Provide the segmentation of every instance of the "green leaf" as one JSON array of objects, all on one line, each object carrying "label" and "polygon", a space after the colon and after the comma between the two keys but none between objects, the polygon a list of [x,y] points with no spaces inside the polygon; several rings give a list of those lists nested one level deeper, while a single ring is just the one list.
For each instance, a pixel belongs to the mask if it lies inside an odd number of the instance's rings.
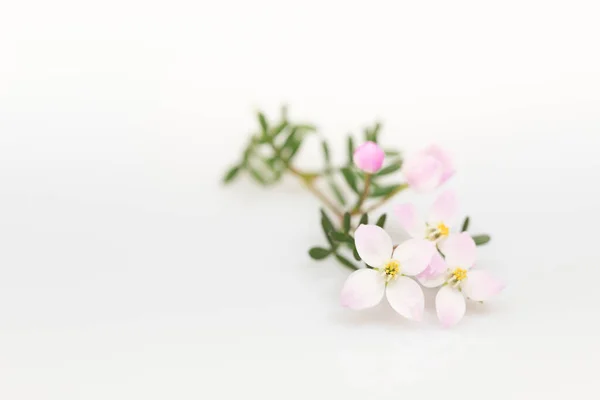
[{"label": "green leaf", "polygon": [[271,132],[271,136],[274,138],[278,136],[288,125],[287,121],[283,120],[285,121],[283,121],[275,127],[273,129]]},{"label": "green leaf", "polygon": [[234,166],[228,170],[223,179],[223,182],[226,183],[230,183],[238,174],[241,168],[240,166]]},{"label": "green leaf", "polygon": [[376,223],[376,225],[382,228],[383,228],[387,217],[387,214],[382,214],[378,219]]},{"label": "green leaf", "polygon": [[351,242],[353,241],[352,237],[347,234],[342,232],[332,231],[331,233],[330,231],[330,235],[335,241],[342,242]]},{"label": "green leaf", "polygon": [[291,161],[301,146],[302,144],[301,138],[300,140],[296,140],[290,145],[287,157],[287,162]]},{"label": "green leaf", "polygon": [[343,206],[346,205],[346,201],[342,193],[336,183],[331,179],[328,182],[331,189],[338,202]]},{"label": "green leaf", "polygon": [[373,140],[373,141],[377,143],[378,141],[378,136],[380,132],[381,127],[381,123],[380,122],[376,122],[372,132]]},{"label": "green leaf", "polygon": [[341,168],[341,172],[345,180],[349,186],[355,193],[359,193],[359,189],[358,191],[356,176],[350,167],[343,167],[345,168]]},{"label": "green leaf", "polygon": [[329,147],[326,141],[324,139],[322,142],[322,148],[325,161],[326,165],[330,165],[330,156]]},{"label": "green leaf", "polygon": [[314,247],[309,250],[309,253],[310,257],[316,260],[320,260],[325,258],[331,254],[331,250],[320,247]]},{"label": "green leaf", "polygon": [[348,233],[350,231],[351,225],[351,217],[349,212],[345,212],[343,218],[343,229],[345,233]]},{"label": "green leaf", "polygon": [[381,186],[383,187],[376,188],[371,192],[370,197],[389,197],[406,188],[407,186],[404,184],[396,184],[398,185],[385,186]]},{"label": "green leaf", "polygon": [[300,147],[302,143],[303,137],[301,133],[296,126],[293,126],[290,133],[284,142],[281,148],[282,159],[283,158],[285,162],[289,162],[294,156]]},{"label": "green leaf", "polygon": [[262,134],[266,136],[268,133],[268,125],[265,117],[263,113],[259,112],[258,113],[258,119],[261,127],[262,133]]},{"label": "green leaf", "polygon": [[333,240],[332,239],[330,235],[335,229],[331,220],[323,209],[321,209],[321,225],[326,238],[331,245],[334,246]]},{"label": "green leaf", "polygon": [[473,235],[472,237],[475,242],[476,245],[478,246],[483,245],[487,243],[491,240],[491,237],[489,235],[485,234],[480,234],[482,235]]},{"label": "green leaf", "polygon": [[348,136],[347,144],[348,156],[348,166],[353,165],[354,162],[353,161],[354,150],[355,150],[353,138],[352,136]]},{"label": "green leaf", "polygon": [[464,220],[463,224],[462,225],[461,232],[464,232],[468,230],[469,225],[470,221],[470,217],[468,215]]},{"label": "green leaf", "polygon": [[359,269],[356,265],[346,258],[338,254],[335,254],[336,259],[342,264],[347,267],[354,270],[358,270]]},{"label": "green leaf", "polygon": [[389,157],[398,156],[402,153],[401,152],[396,150],[389,149],[384,151],[385,156]]},{"label": "green leaf", "polygon": [[353,248],[353,257],[354,257],[356,261],[361,261],[360,255],[359,255],[355,246]]},{"label": "green leaf", "polygon": [[374,126],[373,129],[366,128],[365,131],[365,140],[367,141],[371,141],[377,143],[378,139],[378,134],[381,127],[381,125],[378,121]]},{"label": "green leaf", "polygon": [[308,133],[309,132],[315,132],[316,130],[316,126],[308,124],[298,124],[300,125],[295,125],[295,126],[297,129]]},{"label": "green leaf", "polygon": [[374,175],[378,176],[382,176],[391,174],[397,171],[401,168],[401,164],[400,163],[396,163],[387,166],[380,170]]},{"label": "green leaf", "polygon": [[248,170],[252,178],[258,183],[262,185],[267,185],[268,183],[267,179],[262,176],[258,171],[253,168],[249,167]]},{"label": "green leaf", "polygon": [[366,224],[364,225],[368,224],[368,214],[366,213],[362,215],[359,222],[359,226],[361,224]]}]

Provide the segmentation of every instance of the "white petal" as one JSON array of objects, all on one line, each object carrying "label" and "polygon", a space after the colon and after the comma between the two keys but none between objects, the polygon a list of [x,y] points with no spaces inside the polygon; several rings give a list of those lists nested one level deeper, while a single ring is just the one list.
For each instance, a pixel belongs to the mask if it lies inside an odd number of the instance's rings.
[{"label": "white petal", "polygon": [[393,248],[392,238],[380,227],[376,225],[360,225],[355,232],[355,243],[358,254],[364,262],[373,267],[381,267],[389,260],[392,254]]},{"label": "white petal", "polygon": [[424,305],[424,297],[423,292],[419,285],[413,280],[407,277],[399,277],[397,280],[389,282],[386,289],[386,296],[390,304],[395,311],[406,318],[417,321],[421,321],[423,315]]},{"label": "white petal", "polygon": [[394,251],[392,258],[396,260],[400,263],[401,273],[410,276],[416,275],[424,271],[429,264],[435,251],[435,244],[425,239],[414,239],[414,238],[406,241],[399,245]]},{"label": "white petal", "polygon": [[485,301],[499,293],[504,289],[504,284],[492,276],[486,271],[480,270],[468,271],[466,280],[460,284],[466,296],[471,299],[477,301]]},{"label": "white petal", "polygon": [[385,278],[378,272],[372,269],[361,269],[352,273],[345,282],[341,292],[341,305],[355,310],[359,310],[372,307],[378,304],[381,300],[385,291]]},{"label": "white petal", "polygon": [[438,292],[436,296],[436,309],[438,317],[444,327],[451,327],[461,320],[465,313],[466,305],[464,297],[458,290],[444,285]]},{"label": "white petal", "polygon": [[440,245],[442,253],[445,255],[446,261],[450,269],[460,267],[466,269],[470,268],[474,264],[476,256],[476,246],[474,241],[467,232],[465,232],[458,234],[452,234],[442,243]]},{"label": "white petal", "polygon": [[424,278],[417,276],[417,279],[421,285],[427,288],[433,288],[438,287],[442,285],[446,282],[447,278],[445,274],[444,274],[434,278]]},{"label": "white petal", "polygon": [[436,287],[441,285],[445,282],[447,278],[446,274],[448,269],[447,265],[445,261],[437,251],[435,251],[430,262],[429,266],[422,272],[416,276],[417,280],[425,287],[431,288]]},{"label": "white petal", "polygon": [[394,212],[400,224],[406,231],[411,237],[418,238],[425,238],[425,221],[418,217],[418,213],[414,205],[409,203],[397,205],[394,209]]},{"label": "white petal", "polygon": [[458,209],[458,205],[455,193],[453,190],[449,190],[442,193],[435,201],[432,207],[429,217],[429,223],[434,224],[443,223],[448,226],[452,224]]}]

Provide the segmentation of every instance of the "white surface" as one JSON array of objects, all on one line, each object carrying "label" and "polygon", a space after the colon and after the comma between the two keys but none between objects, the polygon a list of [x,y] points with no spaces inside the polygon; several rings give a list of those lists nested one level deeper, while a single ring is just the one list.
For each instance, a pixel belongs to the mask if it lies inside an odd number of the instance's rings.
[{"label": "white surface", "polygon": [[[596,391],[599,329],[597,283],[600,277],[597,246],[600,167],[600,92],[597,9],[594,1],[415,2],[149,1],[124,0],[103,2],[29,1],[3,2],[0,25],[0,399],[136,399],[315,398],[427,398],[431,395],[465,399],[591,398]],[[459,192],[463,210],[473,216],[473,229],[492,233],[494,242],[480,251],[481,263],[510,283],[503,295],[482,307],[472,307],[460,325],[447,331],[437,325],[430,295],[425,322],[417,326],[395,316],[388,306],[356,314],[338,307],[338,293],[347,272],[332,261],[313,263],[306,254],[307,247],[321,243],[316,202],[291,179],[275,190],[264,191],[245,181],[223,190],[218,183],[226,166],[236,159],[254,123],[255,106],[273,112],[286,101],[295,117],[316,122],[342,158],[342,135],[381,117],[385,123],[382,140],[410,151],[436,140],[452,150],[460,171],[450,184]],[[318,149],[315,143],[301,158],[309,166]],[[433,196],[418,198],[424,207]]]}]

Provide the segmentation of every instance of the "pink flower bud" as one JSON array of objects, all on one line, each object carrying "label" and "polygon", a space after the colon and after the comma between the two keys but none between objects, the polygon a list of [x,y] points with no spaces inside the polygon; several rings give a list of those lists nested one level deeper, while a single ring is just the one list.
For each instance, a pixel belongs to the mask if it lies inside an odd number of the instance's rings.
[{"label": "pink flower bud", "polygon": [[436,189],[452,176],[455,172],[452,160],[446,151],[435,145],[432,145],[412,155],[405,160],[403,164],[402,171],[410,187],[419,192],[427,192]]},{"label": "pink flower bud", "polygon": [[355,151],[353,156],[353,160],[357,167],[365,172],[372,174],[378,171],[382,167],[384,159],[384,152],[375,142],[367,141],[359,146]]}]

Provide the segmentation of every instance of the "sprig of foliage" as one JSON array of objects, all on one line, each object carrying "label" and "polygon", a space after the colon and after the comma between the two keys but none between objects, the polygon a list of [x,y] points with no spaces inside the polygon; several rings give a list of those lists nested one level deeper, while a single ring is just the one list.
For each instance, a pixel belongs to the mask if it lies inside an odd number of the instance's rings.
[{"label": "sprig of foliage", "polygon": [[[264,113],[257,112],[258,129],[252,134],[239,162],[229,168],[223,178],[224,183],[229,184],[245,174],[262,186],[270,186],[279,182],[287,172],[295,176],[323,203],[327,210],[321,208],[321,225],[328,245],[312,247],[309,251],[309,256],[318,261],[332,256],[343,265],[352,269],[360,268],[344,254],[351,254],[355,261],[361,261],[354,243],[353,232],[358,225],[368,223],[369,215],[408,187],[400,178],[399,174],[404,159],[398,150],[384,148],[386,165],[374,174],[368,174],[360,170],[354,165],[355,139],[351,133],[346,138],[346,160],[342,165],[336,166],[332,164],[332,153],[328,141],[322,136],[321,143],[323,162],[321,169],[314,171],[302,171],[294,166],[294,161],[302,148],[306,138],[317,133],[316,126],[305,123],[294,123],[289,120],[287,108],[283,107],[277,120],[270,121]],[[372,126],[366,127],[363,132],[364,141],[379,143],[382,124],[377,122]],[[474,235],[474,240],[479,246],[490,241],[489,235]],[[386,214],[378,216],[376,224],[383,227],[386,221]],[[468,229],[469,218],[463,224],[463,230]]]}]

